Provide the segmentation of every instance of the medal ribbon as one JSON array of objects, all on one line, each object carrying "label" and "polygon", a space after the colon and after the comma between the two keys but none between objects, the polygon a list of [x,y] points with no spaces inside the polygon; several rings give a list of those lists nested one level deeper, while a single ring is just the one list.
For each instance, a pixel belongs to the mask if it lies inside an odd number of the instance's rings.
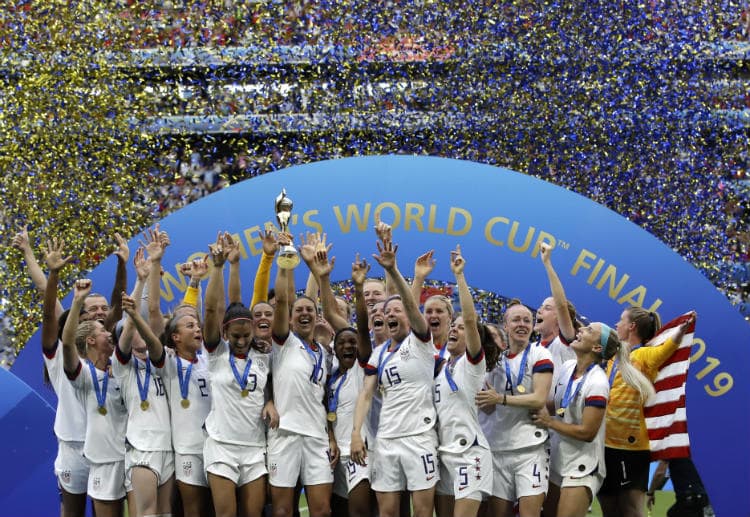
[{"label": "medal ribbon", "polygon": [[145,361],[145,374],[143,383],[141,383],[141,379],[139,373],[138,361],[136,357],[132,356],[135,373],[137,381],[138,389],[141,402],[145,402],[148,397],[148,393],[149,385],[151,374],[151,364],[148,358]]},{"label": "medal ribbon", "polygon": [[[531,347],[528,344],[524,351],[521,362],[517,378],[516,386],[521,385],[523,380],[527,364],[529,351]],[[506,384],[506,391],[510,390],[513,394],[513,387],[512,376],[510,368],[510,360],[506,355],[505,360]]]},{"label": "medal ribbon", "polygon": [[566,409],[572,400],[574,400],[580,391],[581,388],[585,381],[586,377],[593,367],[596,366],[596,362],[589,364],[580,381],[576,387],[575,391],[571,398],[571,393],[572,385],[574,381],[575,373],[575,367],[573,370],[569,379],[563,398],[561,402],[560,409]]},{"label": "medal ribbon", "polygon": [[451,371],[454,367],[457,362],[461,358],[460,356],[453,361],[449,361],[444,365],[445,375],[446,379],[451,390],[454,393],[458,391],[458,387],[453,378]]},{"label": "medal ribbon", "polygon": [[193,362],[190,362],[184,375],[183,374],[181,358],[178,356],[176,356],[178,379],[180,390],[181,396],[183,400],[188,400],[189,382],[193,366]]},{"label": "medal ribbon", "polygon": [[95,394],[97,401],[99,407],[105,407],[106,398],[107,394],[108,380],[109,376],[105,370],[105,374],[101,386],[100,385],[97,376],[96,369],[92,361],[87,361],[94,388]]},{"label": "medal ribbon", "polygon": [[323,352],[319,344],[319,352],[317,353],[312,350],[311,346],[307,344],[305,340],[297,336],[303,344],[306,352],[308,353],[313,360],[314,367],[310,379],[314,384],[318,384],[318,381],[317,381],[322,365]]},{"label": "medal ribbon", "polygon": [[340,391],[347,378],[348,370],[343,374],[339,383],[335,390],[331,390],[331,387],[336,380],[340,372],[338,369],[334,374],[329,381],[328,385],[329,391],[333,395],[329,396],[328,405],[328,411],[334,413],[336,412],[338,404]]},{"label": "medal ribbon", "polygon": [[242,376],[240,376],[239,372],[236,366],[236,359],[234,354],[230,352],[229,355],[229,360],[232,371],[234,376],[238,383],[240,387],[243,392],[246,388],[247,382],[250,370],[252,363],[252,359],[248,358]]}]

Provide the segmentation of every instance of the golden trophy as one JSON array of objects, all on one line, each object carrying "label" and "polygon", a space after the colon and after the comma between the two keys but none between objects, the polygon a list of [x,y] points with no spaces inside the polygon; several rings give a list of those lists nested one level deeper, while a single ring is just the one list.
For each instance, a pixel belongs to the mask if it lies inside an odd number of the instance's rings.
[{"label": "golden trophy", "polygon": [[[286,196],[286,192],[283,188],[280,194],[275,201],[275,208],[276,216],[281,232],[288,233],[289,221],[291,217],[291,213],[293,206],[292,200]],[[291,243],[280,247],[278,253],[276,262],[279,267],[283,269],[293,269],[297,267],[300,261],[299,255],[296,249]]]}]

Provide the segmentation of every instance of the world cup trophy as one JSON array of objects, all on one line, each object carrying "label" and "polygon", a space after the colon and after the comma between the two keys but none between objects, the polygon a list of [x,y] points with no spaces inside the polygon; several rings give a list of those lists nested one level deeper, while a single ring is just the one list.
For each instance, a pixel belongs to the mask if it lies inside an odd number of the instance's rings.
[{"label": "world cup trophy", "polygon": [[[291,217],[291,213],[293,206],[292,200],[286,196],[286,192],[283,188],[280,194],[275,201],[275,206],[276,218],[279,224],[280,230],[285,233],[288,233],[289,221]],[[296,249],[291,243],[280,247],[276,261],[278,266],[283,269],[293,269],[297,267],[300,261],[299,255]]]}]

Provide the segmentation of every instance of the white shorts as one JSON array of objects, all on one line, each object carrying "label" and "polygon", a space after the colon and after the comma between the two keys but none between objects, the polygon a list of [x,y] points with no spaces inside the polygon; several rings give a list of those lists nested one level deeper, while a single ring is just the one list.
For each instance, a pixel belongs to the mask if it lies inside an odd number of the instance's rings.
[{"label": "white shorts", "polygon": [[174,452],[175,472],[176,481],[195,486],[208,487],[208,484],[204,467],[203,454],[182,454]]},{"label": "white shorts", "polygon": [[104,501],[114,501],[122,499],[126,495],[125,486],[125,470],[124,461],[109,463],[91,463],[88,484],[88,495],[93,499]]},{"label": "white shorts", "polygon": [[231,444],[220,442],[208,437],[205,442],[203,456],[205,464],[206,476],[209,473],[229,479],[239,487],[251,482],[267,474],[266,466],[265,447]]},{"label": "white shorts", "polygon": [[492,494],[493,482],[493,458],[490,450],[476,445],[461,453],[440,452],[440,480],[437,486],[437,494],[452,496],[456,499],[470,499],[478,501],[482,501],[484,495]]},{"label": "white shorts", "polygon": [[559,474],[551,470],[550,475],[550,482],[561,488],[576,487],[582,486],[587,487],[590,489],[592,497],[595,497],[602,485],[604,480],[603,476],[596,472],[579,477],[575,476],[568,476],[564,478]]},{"label": "white shorts", "polygon": [[440,468],[437,451],[437,435],[433,429],[421,434],[391,439],[379,437],[371,462],[370,476],[372,489],[378,492],[392,492],[405,490],[414,491],[429,489],[436,485],[440,477]]},{"label": "white shorts", "polygon": [[349,492],[355,488],[361,482],[369,479],[369,465],[362,466],[350,460],[349,456],[344,457],[340,457],[335,469],[334,478],[333,493],[343,498],[348,499]]},{"label": "white shorts", "polygon": [[278,429],[270,429],[268,433],[268,453],[267,460],[270,485],[278,487],[295,487],[300,478],[304,486],[333,483],[333,472],[330,466],[329,456],[330,452],[328,438],[321,438],[303,435]]},{"label": "white shorts", "polygon": [[492,495],[501,499],[514,502],[521,497],[546,494],[549,481],[549,455],[545,443],[543,443],[536,446],[513,451],[493,451],[493,471],[494,469]]},{"label": "white shorts", "polygon": [[125,462],[125,467],[126,477],[125,484],[128,491],[132,490],[132,469],[135,467],[144,467],[154,472],[157,478],[157,485],[160,486],[167,482],[175,473],[174,453],[171,451],[142,451],[131,446],[126,449]]},{"label": "white shorts", "polygon": [[90,466],[83,453],[84,443],[58,440],[58,452],[54,464],[55,473],[58,481],[58,486],[67,493],[74,494],[85,494],[87,490],[88,481]]}]

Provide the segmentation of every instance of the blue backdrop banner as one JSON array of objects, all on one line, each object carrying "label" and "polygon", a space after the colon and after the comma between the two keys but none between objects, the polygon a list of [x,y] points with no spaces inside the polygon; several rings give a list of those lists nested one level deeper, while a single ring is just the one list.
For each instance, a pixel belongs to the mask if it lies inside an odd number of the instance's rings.
[{"label": "blue backdrop banner", "polygon": [[[356,252],[367,258],[375,251],[374,225],[376,216],[393,225],[400,269],[410,277],[416,257],[433,248],[438,262],[431,278],[452,281],[449,265],[450,250],[459,243],[467,260],[467,278],[472,286],[522,300],[535,308],[550,292],[538,252],[539,243],[547,242],[555,246],[552,258],[570,299],[590,320],[616,323],[623,308],[633,304],[658,311],[665,322],[693,308],[699,313],[687,391],[689,426],[693,455],[719,515],[750,515],[750,447],[744,437],[748,430],[750,398],[745,347],[750,343],[750,327],[720,292],[695,269],[655,237],[605,207],[557,186],[508,170],[469,162],[429,157],[387,156],[344,159],[299,166],[245,181],[192,204],[162,220],[161,227],[169,233],[172,244],[165,253],[161,295],[164,311],[178,305],[188,281],[178,271],[178,264],[203,255],[219,230],[227,230],[241,241],[244,298],[247,303],[262,247],[257,232],[269,223],[275,223],[274,200],[283,187],[295,204],[289,230],[296,235],[306,231],[325,231],[337,260],[333,281],[347,279]],[[34,403],[33,410],[40,412],[33,425],[48,424],[46,436],[33,435],[43,450],[55,451],[49,407],[38,407],[36,399],[21,396],[6,400],[2,429],[5,444],[15,443],[28,412],[18,411],[19,406]],[[11,371],[54,407],[54,394],[41,384],[42,359],[38,335],[29,342]],[[39,476],[38,495],[51,494],[49,516],[56,512],[56,491],[48,474],[30,466],[22,472],[4,468],[2,483],[9,495],[13,486],[29,486],[32,476]],[[95,291],[108,293],[114,280],[115,259],[111,257],[92,273]],[[4,508],[12,514],[27,514],[25,507],[6,498]],[[307,270],[303,265],[296,270],[297,286],[304,286]],[[4,394],[10,376],[0,376]],[[377,263],[370,274],[381,277]],[[135,251],[136,237],[129,243]]]}]

